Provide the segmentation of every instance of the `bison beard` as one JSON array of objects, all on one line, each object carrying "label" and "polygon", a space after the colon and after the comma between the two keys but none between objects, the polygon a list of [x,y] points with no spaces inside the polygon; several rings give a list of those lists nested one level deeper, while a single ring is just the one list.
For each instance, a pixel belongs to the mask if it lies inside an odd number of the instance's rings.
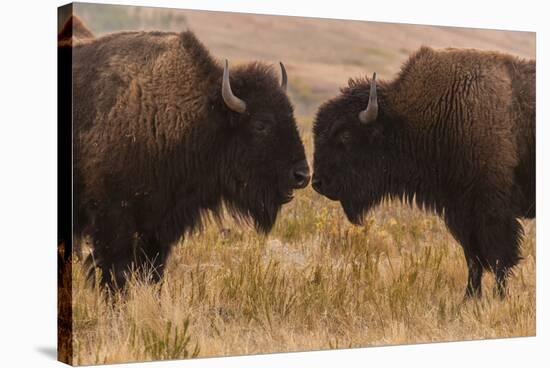
[{"label": "bison beard", "polygon": [[253,194],[249,192],[245,193],[243,187],[243,193],[238,196],[241,198],[228,202],[227,203],[227,207],[234,218],[242,220],[246,222],[251,218],[257,230],[265,234],[269,233],[273,226],[277,217],[279,211],[283,202],[277,199],[272,190],[257,191]]},{"label": "bison beard", "polygon": [[497,294],[504,296],[507,276],[520,259],[519,250],[522,228],[517,218],[535,216],[535,63],[501,53],[451,49],[438,51],[423,47],[405,63],[399,76],[394,81],[377,83],[375,78],[352,80],[339,96],[325,103],[318,111],[314,125],[314,173],[312,183],[315,190],[331,199],[340,201],[347,217],[354,224],[361,223],[363,214],[386,197],[395,198],[433,210],[443,217],[450,231],[463,248],[469,271],[466,293],[468,297],[481,295],[481,277],[484,270],[495,272]]},{"label": "bison beard", "polygon": [[341,201],[342,208],[346,216],[351,223],[355,225],[362,225],[363,221],[364,215],[372,206],[368,202],[361,199],[357,200],[350,199],[346,200],[342,199]]},{"label": "bison beard", "polygon": [[[254,62],[229,71],[228,63],[219,66],[192,33],[124,32],[73,45],[74,186],[75,237],[89,236],[93,243],[93,253],[86,261],[101,268],[103,284],[121,287],[125,284],[127,270],[150,271],[153,281],[159,280],[173,244],[185,234],[200,229],[209,218],[221,216],[223,208],[239,220],[253,222],[258,231],[266,233],[271,230],[281,206],[292,199],[292,191],[306,186],[309,180],[309,171],[289,100],[285,93],[287,77],[283,64],[281,82],[270,66]],[[70,43],[59,46],[69,48]]]}]

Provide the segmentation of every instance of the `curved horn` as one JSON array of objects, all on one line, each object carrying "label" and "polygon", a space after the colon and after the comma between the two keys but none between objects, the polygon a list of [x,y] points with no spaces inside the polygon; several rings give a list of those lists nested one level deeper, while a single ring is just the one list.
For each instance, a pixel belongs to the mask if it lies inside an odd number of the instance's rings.
[{"label": "curved horn", "polygon": [[281,62],[280,61],[281,72],[282,74],[281,87],[284,92],[286,92],[287,88],[287,75],[286,70],[283,63]]},{"label": "curved horn", "polygon": [[366,109],[361,111],[359,114],[359,118],[362,124],[367,124],[372,122],[377,119],[378,111],[377,90],[376,81],[376,73],[374,73],[370,86],[369,102]]},{"label": "curved horn", "polygon": [[225,103],[230,109],[236,112],[240,113],[244,113],[246,110],[246,103],[234,95],[231,89],[229,77],[228,62],[226,59],[223,73],[222,92],[222,96]]}]

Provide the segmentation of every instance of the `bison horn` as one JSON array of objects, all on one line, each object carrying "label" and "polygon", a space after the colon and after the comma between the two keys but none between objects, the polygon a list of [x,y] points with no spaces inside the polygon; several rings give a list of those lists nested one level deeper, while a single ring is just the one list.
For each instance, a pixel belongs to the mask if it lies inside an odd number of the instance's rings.
[{"label": "bison horn", "polygon": [[246,103],[234,95],[231,89],[229,77],[228,62],[229,61],[225,60],[225,65],[223,73],[222,92],[222,96],[225,103],[230,109],[236,112],[240,113],[244,113],[246,110]]},{"label": "bison horn", "polygon": [[376,73],[374,73],[370,86],[370,90],[369,101],[366,109],[361,111],[359,114],[359,118],[362,124],[367,124],[372,122],[377,119],[378,111],[377,90],[376,81]]},{"label": "bison horn", "polygon": [[286,70],[283,63],[281,61],[280,63],[281,70],[282,74],[282,78],[281,85],[282,90],[286,92],[287,86],[287,75]]}]

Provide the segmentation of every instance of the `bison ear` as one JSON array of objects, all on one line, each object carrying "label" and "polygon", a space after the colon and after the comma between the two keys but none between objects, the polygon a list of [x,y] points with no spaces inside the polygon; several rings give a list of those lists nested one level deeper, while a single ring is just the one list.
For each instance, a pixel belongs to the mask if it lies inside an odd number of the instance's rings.
[{"label": "bison ear", "polygon": [[366,124],[376,121],[378,113],[377,89],[376,80],[376,73],[374,73],[371,82],[370,87],[370,91],[368,104],[366,109],[361,111],[358,116],[361,123]]},{"label": "bison ear", "polygon": [[228,65],[228,61],[226,59],[223,73],[222,88],[222,97],[224,101],[228,108],[234,111],[243,114],[246,110],[246,103],[242,100],[233,94],[230,84]]}]

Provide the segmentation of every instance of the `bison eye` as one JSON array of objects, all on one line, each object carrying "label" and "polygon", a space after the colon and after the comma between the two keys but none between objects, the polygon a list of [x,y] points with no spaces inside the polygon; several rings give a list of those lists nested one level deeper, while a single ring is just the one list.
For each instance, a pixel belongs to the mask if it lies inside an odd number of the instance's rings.
[{"label": "bison eye", "polygon": [[346,147],[349,143],[351,140],[351,133],[348,131],[343,131],[339,133],[337,137],[338,144],[339,146]]},{"label": "bison eye", "polygon": [[266,133],[267,129],[267,123],[260,120],[256,120],[253,125],[254,125],[254,130],[258,133]]}]

